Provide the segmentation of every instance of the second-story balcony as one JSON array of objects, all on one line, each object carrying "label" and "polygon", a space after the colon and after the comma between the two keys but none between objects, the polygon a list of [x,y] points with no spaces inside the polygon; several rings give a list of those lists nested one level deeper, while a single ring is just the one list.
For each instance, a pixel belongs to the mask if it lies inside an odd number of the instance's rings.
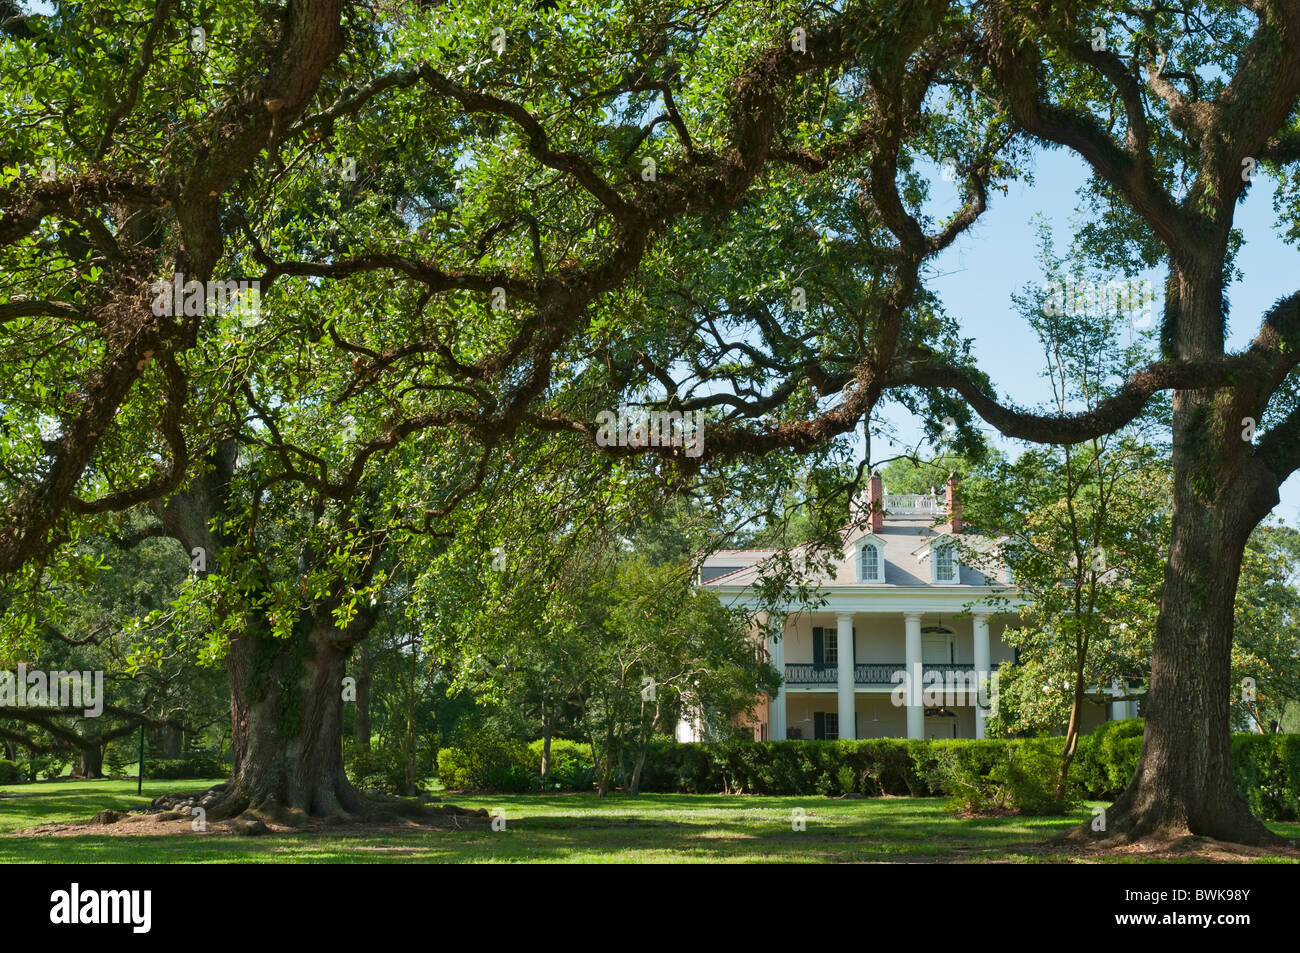
[{"label": "second-story balcony", "polygon": [[[785,664],[785,683],[792,686],[824,685],[832,688],[838,684],[838,668],[834,666],[817,666],[807,663]],[[854,666],[854,685],[878,687],[894,686],[894,673],[905,670],[905,661],[884,663],[859,663]],[[974,673],[974,665],[969,663],[922,663],[923,672],[939,672],[945,677],[949,674]]]},{"label": "second-story balcony", "polygon": [[945,501],[933,494],[896,494],[884,493],[883,498],[883,504],[884,512],[889,515],[918,516],[927,516],[936,517],[944,513]]}]

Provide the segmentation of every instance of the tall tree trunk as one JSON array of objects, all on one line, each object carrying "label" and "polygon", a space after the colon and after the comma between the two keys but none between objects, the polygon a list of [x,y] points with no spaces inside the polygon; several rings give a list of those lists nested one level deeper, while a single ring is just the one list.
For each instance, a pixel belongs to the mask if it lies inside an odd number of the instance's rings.
[{"label": "tall tree trunk", "polygon": [[81,778],[103,778],[103,744],[98,742],[84,742],[80,750],[80,761],[77,771],[77,776]]},{"label": "tall tree trunk", "polygon": [[183,739],[180,729],[166,724],[160,730],[161,742],[160,749],[161,757],[165,759],[177,759],[183,757]]},{"label": "tall tree trunk", "polygon": [[367,643],[362,641],[355,654],[357,662],[356,677],[356,696],[354,714],[354,743],[357,751],[369,751],[371,739],[370,698],[371,676],[371,661]]},{"label": "tall tree trunk", "polygon": [[404,793],[409,796],[415,795],[417,791],[416,780],[416,760],[417,756],[414,720],[416,698],[414,691],[414,675],[405,700],[405,727],[403,743],[403,752],[405,789]]},{"label": "tall tree trunk", "polygon": [[[275,639],[266,619],[250,618],[239,637],[232,640],[225,659],[230,688],[232,780],[209,810],[210,819],[222,819],[248,810],[270,816],[332,815],[369,811],[370,805],[354,790],[346,777],[342,754],[343,731],[342,696],[346,657],[352,647],[366,638],[377,619],[372,611],[361,608],[345,633],[332,624],[332,605],[321,605],[315,618],[304,610],[296,620],[291,637]],[[238,459],[238,442],[224,441],[209,458],[211,466],[193,479],[184,491],[150,505],[156,516],[189,553],[200,550],[210,573],[230,540],[216,530],[225,511]],[[309,554],[300,556],[299,572],[307,571],[302,564]]]},{"label": "tall tree trunk", "polygon": [[[604,739],[604,747],[599,756],[597,790],[598,797],[605,798],[611,789],[613,766],[614,748],[612,721],[607,724]],[[593,754],[598,750],[593,736]]]},{"label": "tall tree trunk", "polygon": [[1253,817],[1236,789],[1230,766],[1230,663],[1234,598],[1247,528],[1226,525],[1223,511],[1185,499],[1175,503],[1175,518],[1161,610],[1156,628],[1142,752],[1134,778],[1109,812],[1108,829],[1130,838],[1149,837],[1167,838],[1192,834],[1245,844],[1273,843],[1278,839]]},{"label": "tall tree trunk", "polygon": [[[1242,410],[1231,391],[1175,391],[1173,399],[1173,496],[1170,549],[1155,634],[1142,749],[1135,775],[1106,816],[1107,832],[1122,839],[1169,839],[1190,834],[1246,844],[1272,844],[1280,840],[1253,816],[1236,789],[1230,766],[1230,663],[1236,590],[1246,542],[1255,525],[1277,501],[1277,487],[1251,459],[1241,433]],[[1217,280],[1200,285],[1182,277],[1171,280],[1184,331],[1175,349],[1182,358],[1210,357],[1222,352],[1221,304]],[[1189,312],[1198,308],[1207,313],[1191,321]]]},{"label": "tall tree trunk", "polygon": [[1083,700],[1085,687],[1082,675],[1082,656],[1078,655],[1077,661],[1070,718],[1065,738],[1055,795],[1056,803],[1061,804],[1065,801],[1071,767],[1077,752],[1078,741],[1081,730]]},{"label": "tall tree trunk", "polygon": [[231,685],[236,765],[234,777],[226,792],[209,813],[215,820],[248,811],[272,817],[331,816],[367,811],[368,805],[347,780],[342,757],[342,684],[348,647],[337,628],[303,617],[290,639],[273,639],[265,628],[250,629],[231,645],[226,662]]},{"label": "tall tree trunk", "polygon": [[548,718],[544,702],[541,707],[541,716],[543,736],[543,742],[541,756],[541,767],[540,774],[543,779],[549,778],[550,772],[550,759],[552,732],[551,722]]}]

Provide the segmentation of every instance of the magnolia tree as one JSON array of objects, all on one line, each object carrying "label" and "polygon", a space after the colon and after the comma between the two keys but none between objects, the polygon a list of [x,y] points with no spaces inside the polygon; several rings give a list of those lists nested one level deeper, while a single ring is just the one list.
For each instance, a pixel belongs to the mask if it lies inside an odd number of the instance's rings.
[{"label": "magnolia tree", "polygon": [[[1137,777],[1109,814],[1110,836],[1189,832],[1251,842],[1271,838],[1235,794],[1227,757],[1233,598],[1244,544],[1300,461],[1299,296],[1279,301],[1240,354],[1224,349],[1235,207],[1261,169],[1294,176],[1299,155],[1300,13],[1282,0],[1178,5],[864,0],[846,5],[644,2],[624,9],[586,2],[534,9],[487,0],[432,5],[293,0],[284,6],[119,0],[27,16],[1,3],[0,358],[6,365],[0,450],[0,570],[23,583],[74,569],[68,545],[97,522],[146,503],[187,549],[215,553],[214,608],[233,685],[255,689],[231,714],[242,768],[229,809],[258,802],[326,813],[355,805],[329,743],[339,729],[335,677],[391,567],[393,531],[433,532],[527,430],[567,436],[608,457],[644,456],[684,477],[724,472],[744,461],[779,480],[789,454],[816,454],[894,401],[970,442],[975,414],[1012,438],[1073,445],[1126,426],[1161,392],[1173,392],[1171,550],[1155,634],[1146,738]],[[1111,268],[1168,267],[1157,358],[1114,381],[1092,406],[1030,412],[1000,397],[923,281],[932,262],[974,225],[1038,147],[1071,149],[1093,170],[1091,251]],[[394,510],[383,494],[419,467],[409,446],[423,435],[437,459],[438,492]],[[926,212],[931,168],[962,182],[963,204],[936,222]],[[618,424],[621,404],[659,414],[655,428]],[[229,304],[246,279],[259,310]],[[292,706],[273,702],[275,684],[291,685]]]}]

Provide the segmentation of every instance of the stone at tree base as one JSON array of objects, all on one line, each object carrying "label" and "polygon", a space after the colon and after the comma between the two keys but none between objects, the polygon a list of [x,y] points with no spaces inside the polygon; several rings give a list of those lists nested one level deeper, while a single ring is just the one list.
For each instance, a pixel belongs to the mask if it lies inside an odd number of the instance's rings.
[{"label": "stone at tree base", "polygon": [[232,822],[232,832],[238,836],[258,836],[269,834],[270,830],[261,819],[238,818]]}]

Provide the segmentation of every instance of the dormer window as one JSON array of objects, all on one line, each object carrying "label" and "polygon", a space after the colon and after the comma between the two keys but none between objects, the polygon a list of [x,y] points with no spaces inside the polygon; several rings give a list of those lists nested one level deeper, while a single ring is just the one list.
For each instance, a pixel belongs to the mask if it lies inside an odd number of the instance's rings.
[{"label": "dormer window", "polygon": [[955,554],[951,545],[937,545],[932,549],[934,582],[939,583],[958,583],[959,574],[958,565]]},{"label": "dormer window", "polygon": [[863,543],[859,549],[859,582],[880,583],[884,582],[884,566],[883,549],[879,543],[869,541]]}]

